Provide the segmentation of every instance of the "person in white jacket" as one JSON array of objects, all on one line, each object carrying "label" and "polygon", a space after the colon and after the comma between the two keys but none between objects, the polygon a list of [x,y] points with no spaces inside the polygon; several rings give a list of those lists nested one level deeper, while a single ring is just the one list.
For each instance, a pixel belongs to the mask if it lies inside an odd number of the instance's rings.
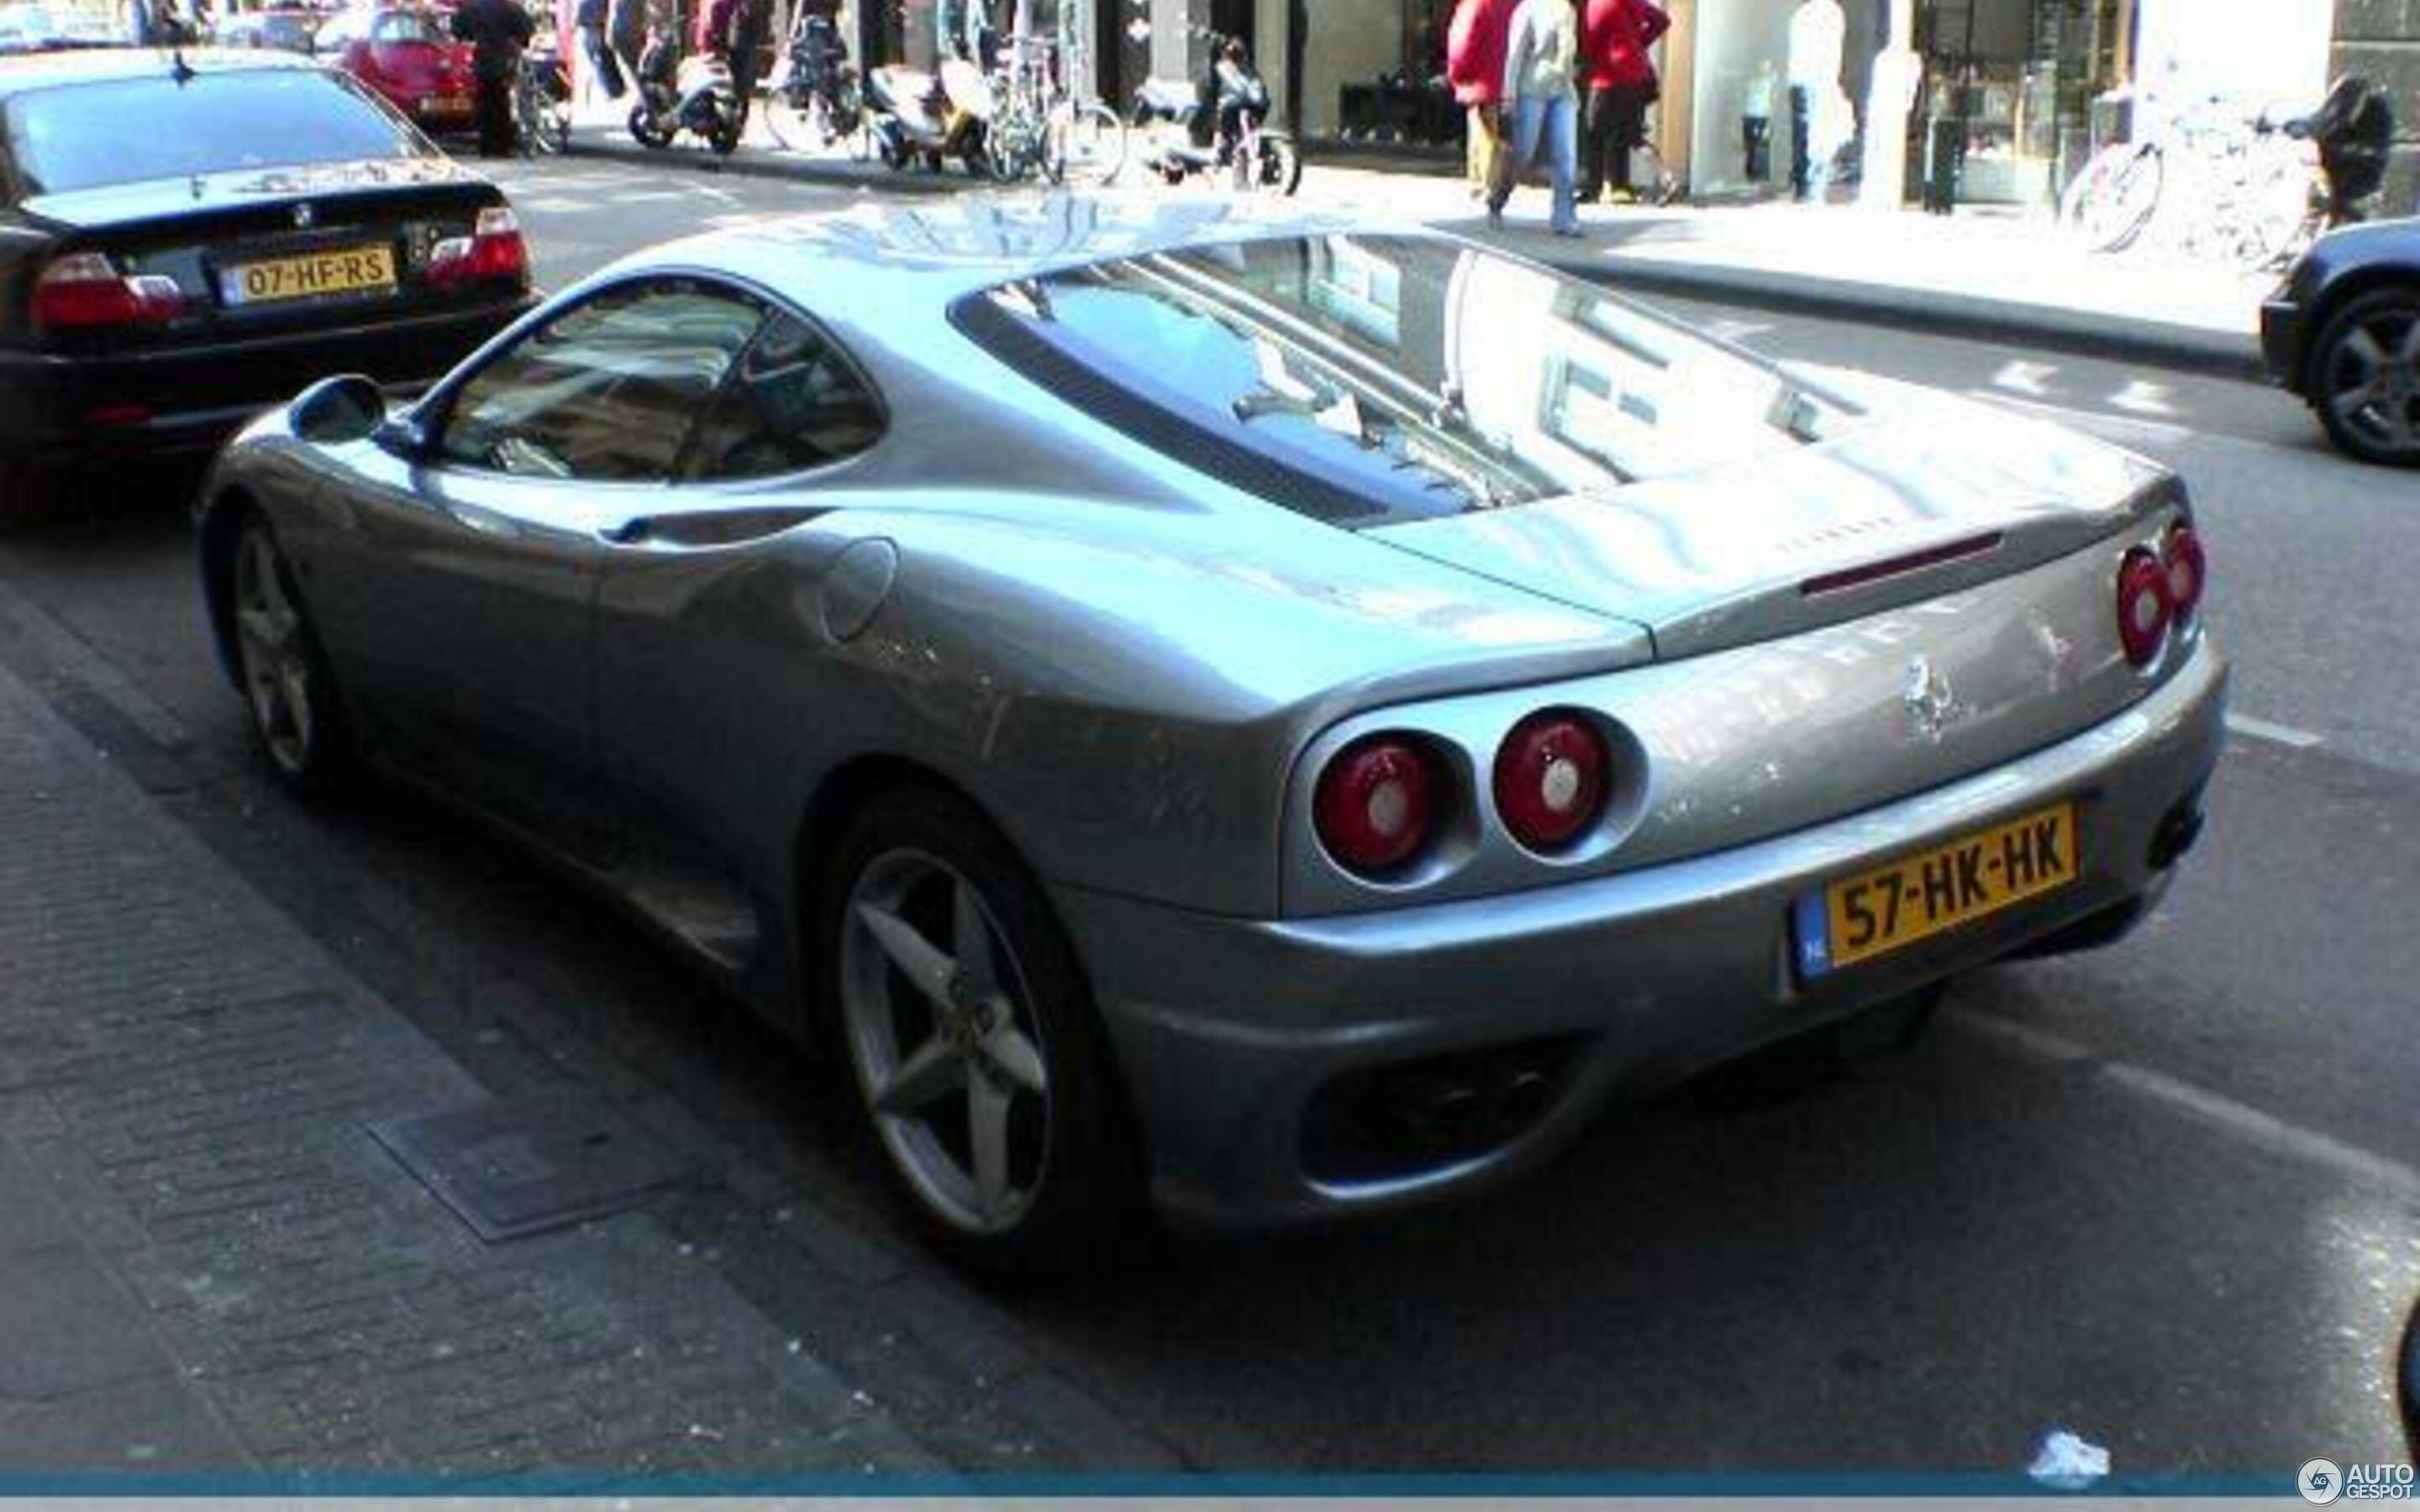
[{"label": "person in white jacket", "polygon": [[1789,22],[1787,69],[1792,130],[1790,160],[1792,194],[1795,200],[1823,199],[1832,154],[1845,138],[1837,120],[1847,20],[1838,0],[1802,0]]},{"label": "person in white jacket", "polygon": [[1511,117],[1507,149],[1498,153],[1488,196],[1489,224],[1500,226],[1502,208],[1515,182],[1544,148],[1553,183],[1550,227],[1556,235],[1578,237],[1581,233],[1575,199],[1577,149],[1577,108],[1576,66],[1580,20],[1575,0],[1521,0],[1512,18],[1507,44],[1503,98]]}]

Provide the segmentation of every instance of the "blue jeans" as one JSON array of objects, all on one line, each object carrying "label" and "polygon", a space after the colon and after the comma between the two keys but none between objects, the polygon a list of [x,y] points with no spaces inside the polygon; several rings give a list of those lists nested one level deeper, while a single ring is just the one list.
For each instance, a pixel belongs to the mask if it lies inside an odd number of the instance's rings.
[{"label": "blue jeans", "polygon": [[1500,165],[1489,200],[1491,210],[1499,212],[1512,187],[1544,147],[1551,175],[1553,201],[1550,224],[1556,228],[1577,228],[1578,220],[1575,204],[1575,181],[1577,156],[1576,102],[1572,94],[1546,97],[1521,96],[1514,102],[1505,163]]}]

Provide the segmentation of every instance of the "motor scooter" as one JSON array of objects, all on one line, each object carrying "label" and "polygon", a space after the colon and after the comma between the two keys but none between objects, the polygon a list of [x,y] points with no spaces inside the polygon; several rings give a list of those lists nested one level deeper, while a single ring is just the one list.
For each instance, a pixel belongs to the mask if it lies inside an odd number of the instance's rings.
[{"label": "motor scooter", "polygon": [[1238,191],[1294,194],[1301,180],[1302,160],[1291,134],[1269,129],[1265,124],[1272,112],[1272,97],[1240,39],[1206,32],[1210,62],[1194,82],[1149,78],[1136,92],[1131,119],[1142,141],[1140,162],[1172,185],[1197,174],[1224,169]]},{"label": "motor scooter", "polygon": [[728,65],[717,55],[682,56],[675,39],[660,32],[651,39],[642,54],[636,73],[638,99],[627,121],[633,138],[650,148],[665,148],[684,130],[699,137],[718,155],[728,155],[737,148],[744,121]]},{"label": "motor scooter", "polygon": [[973,64],[962,58],[944,59],[937,74],[896,66],[876,68],[865,76],[864,94],[876,150],[884,162],[897,170],[920,163],[937,171],[953,156],[978,178],[990,176],[986,126],[997,104],[990,83]]},{"label": "motor scooter", "polygon": [[2288,135],[2311,142],[2319,159],[2319,176],[2312,191],[2312,208],[2324,229],[2366,220],[2368,203],[2382,187],[2393,146],[2395,120],[2389,96],[2361,76],[2348,75],[2335,80],[2320,106],[2309,115],[2284,123]]}]

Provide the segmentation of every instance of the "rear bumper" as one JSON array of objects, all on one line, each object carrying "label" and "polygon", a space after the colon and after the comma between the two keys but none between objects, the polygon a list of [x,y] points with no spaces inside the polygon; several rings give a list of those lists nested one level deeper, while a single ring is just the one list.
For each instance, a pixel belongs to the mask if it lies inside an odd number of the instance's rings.
[{"label": "rear bumper", "polygon": [[215,447],[255,412],[285,401],[318,378],[359,371],[388,386],[406,387],[431,382],[535,304],[537,296],[524,292],[477,305],[352,327],[174,347],[130,354],[37,354],[0,351],[0,448],[46,465],[70,465],[114,457],[205,452]]},{"label": "rear bumper", "polygon": [[[1283,921],[1236,920],[1063,887],[1057,900],[1083,958],[1151,1149],[1156,1196],[1171,1217],[1202,1227],[1247,1227],[1409,1205],[1491,1182],[1540,1163],[1570,1141],[1618,1093],[1668,1080],[2012,954],[2115,928],[2159,898],[2222,747],[2226,668],[2208,640],[2162,688],[2105,724],[1986,772],[1866,812],[1721,853],[1556,887],[1388,912]],[[2077,804],[2081,874],[2069,887],[1878,961],[1803,982],[1793,964],[1792,903],[1825,882],[2067,798]],[[1440,1062],[1527,1078],[1525,1115],[1487,1146],[1373,1176],[1332,1177],[1310,1150],[1342,1092],[1387,1076],[1420,1076]]]}]

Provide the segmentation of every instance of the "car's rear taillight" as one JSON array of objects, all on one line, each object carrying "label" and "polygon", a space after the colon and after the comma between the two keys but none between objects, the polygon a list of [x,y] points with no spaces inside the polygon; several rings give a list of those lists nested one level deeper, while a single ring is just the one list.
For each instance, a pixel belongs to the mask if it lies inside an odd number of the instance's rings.
[{"label": "car's rear taillight", "polygon": [[85,330],[166,324],[184,310],[183,296],[174,280],[159,275],[123,276],[106,255],[99,253],[75,253],[50,262],[33,284],[30,320],[39,331]]},{"label": "car's rear taillight", "polygon": [[2120,641],[2128,660],[2137,667],[2146,666],[2156,657],[2176,611],[2171,596],[2169,569],[2147,548],[2137,548],[2129,551],[2121,562],[2118,577],[2117,611]]},{"label": "car's rear taillight", "polygon": [[1592,724],[1575,713],[1549,710],[1529,717],[1514,727],[1500,746],[1494,764],[1492,789],[1498,816],[1513,838],[1531,851],[1551,853],[1565,848],[1585,832],[1602,812],[1608,785],[1610,759],[1604,738]]},{"label": "car's rear taillight", "polygon": [[425,274],[427,283],[440,288],[476,284],[526,285],[528,274],[528,253],[515,216],[507,207],[489,207],[479,211],[472,236],[444,239],[431,247]]},{"label": "car's rear taillight", "polygon": [[1380,876],[1399,870],[1419,856],[1432,836],[1443,781],[1435,761],[1421,745],[1406,735],[1380,734],[1356,742],[1332,758],[1320,777],[1314,798],[1314,824],[1321,841],[1331,856],[1348,870],[1366,876]]},{"label": "car's rear taillight", "polygon": [[2180,623],[2194,613],[2202,598],[2207,578],[2206,556],[2196,532],[2189,525],[2178,524],[2169,530],[2163,545],[2162,557],[2168,581],[2168,594],[2173,614]]}]

